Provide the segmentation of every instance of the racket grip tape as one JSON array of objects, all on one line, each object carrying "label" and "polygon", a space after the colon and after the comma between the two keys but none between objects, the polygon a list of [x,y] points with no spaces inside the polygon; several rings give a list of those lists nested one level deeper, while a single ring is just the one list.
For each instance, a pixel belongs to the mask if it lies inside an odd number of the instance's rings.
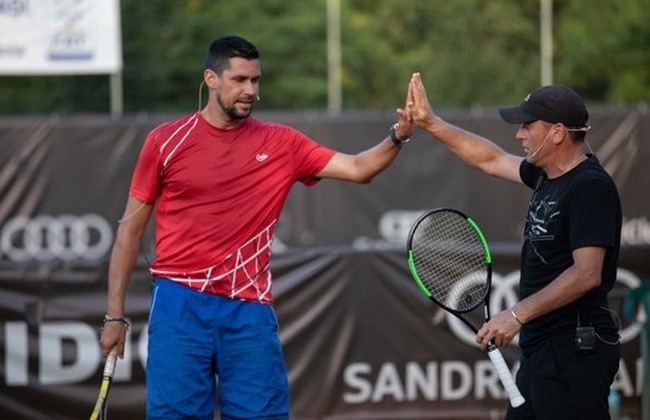
[{"label": "racket grip tape", "polygon": [[104,368],[103,373],[103,377],[108,377],[112,378],[116,363],[117,359],[117,349],[113,348],[107,357]]},{"label": "racket grip tape", "polygon": [[520,407],[525,401],[524,397],[522,396],[504,359],[502,354],[496,346],[495,346],[488,350],[488,354],[506,391],[510,400],[510,404],[514,407]]},{"label": "racket grip tape", "polygon": [[109,389],[111,384],[117,360],[117,349],[113,348],[107,357],[104,367],[102,381],[100,387],[100,393],[90,417],[90,420],[102,420],[106,417],[104,412]]}]

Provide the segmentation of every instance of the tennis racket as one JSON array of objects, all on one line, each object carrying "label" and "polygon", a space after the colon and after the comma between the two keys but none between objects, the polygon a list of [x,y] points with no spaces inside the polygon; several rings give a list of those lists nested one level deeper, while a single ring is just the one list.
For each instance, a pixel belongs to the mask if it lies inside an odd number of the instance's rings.
[{"label": "tennis racket", "polygon": [[103,420],[107,419],[106,412],[107,399],[113,377],[117,358],[117,349],[113,348],[107,357],[104,368],[100,390],[96,403],[90,417],[90,420]]},{"label": "tennis racket", "polygon": [[[489,302],[492,268],[490,252],[485,237],[475,222],[463,213],[454,209],[442,208],[429,211],[418,218],[413,225],[408,236],[407,249],[408,263],[412,276],[423,293],[434,302],[466,324],[474,333],[478,332],[477,328],[463,316],[483,304],[485,323],[490,319]],[[509,397],[510,402],[513,407],[521,406],[525,401],[518,389],[502,355],[497,346],[492,341],[488,348],[488,354]]]}]

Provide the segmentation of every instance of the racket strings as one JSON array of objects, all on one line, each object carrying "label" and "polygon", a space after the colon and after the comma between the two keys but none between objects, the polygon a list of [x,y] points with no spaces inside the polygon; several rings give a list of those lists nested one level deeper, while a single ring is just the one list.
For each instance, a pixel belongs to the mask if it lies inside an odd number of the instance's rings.
[{"label": "racket strings", "polygon": [[453,310],[462,312],[472,310],[483,301],[488,291],[488,283],[486,254],[480,237],[474,228],[462,217],[456,213],[439,212],[433,214],[421,222],[414,234],[412,251],[414,264],[424,286],[437,302]]}]

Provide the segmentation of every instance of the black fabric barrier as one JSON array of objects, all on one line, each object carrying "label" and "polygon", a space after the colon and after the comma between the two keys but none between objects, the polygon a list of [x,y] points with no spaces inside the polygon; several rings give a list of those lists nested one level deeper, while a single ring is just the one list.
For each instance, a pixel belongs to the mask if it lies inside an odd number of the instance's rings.
[{"label": "black fabric barrier", "polygon": [[[276,247],[353,244],[358,247],[389,243],[403,243],[411,223],[423,209],[446,206],[462,209],[481,225],[489,241],[519,241],[530,192],[527,188],[490,177],[468,167],[435,140],[421,132],[417,132],[392,165],[366,186],[326,180],[313,188],[297,185],[290,194],[276,232]],[[143,114],[116,119],[100,116],[0,119],[0,224],[6,225],[18,217],[99,216],[101,220],[91,220],[94,232],[107,225],[113,226],[122,215],[133,168],[146,133],[161,122],[178,116]],[[628,244],[650,244],[650,174],[646,162],[650,161],[650,114],[646,109],[597,109],[591,110],[592,129],[588,135],[587,151],[591,148],[617,183],[621,195],[625,220],[623,239]],[[332,117],[320,114],[261,114],[258,118],[288,123],[336,150],[353,153],[370,148],[386,137],[395,117],[392,113],[368,112]],[[448,112],[447,119],[463,127],[488,137],[511,153],[522,154],[521,143],[514,139],[516,127],[502,122],[495,110],[478,112]],[[47,259],[48,255],[35,251],[25,253],[4,245],[0,250],[0,258]],[[101,231],[87,252],[102,254],[106,247]],[[153,234],[149,231],[143,251],[153,248]],[[75,251],[63,258],[75,259]]]},{"label": "black fabric barrier", "polygon": [[[411,279],[402,247],[361,251],[343,246],[296,249],[275,255],[273,266],[276,307],[292,390],[292,419],[319,419],[490,418],[502,416],[507,403],[488,358],[472,343],[472,333],[425,298]],[[105,306],[106,264],[61,263],[37,264],[3,263],[0,267],[1,370],[0,417],[15,419],[78,419],[89,415],[100,384],[99,325]],[[146,359],[146,333],[151,281],[143,259],[130,286],[126,310],[132,323],[125,359],[118,362],[118,368],[110,397],[110,418],[144,419],[145,399],[144,367]],[[621,389],[624,412],[637,419],[643,380],[639,344],[640,324],[625,321],[622,332],[624,358],[615,384]],[[517,299],[518,259],[516,246],[494,244],[493,311],[509,306]],[[619,311],[623,297],[650,275],[647,259],[649,247],[627,247],[622,254],[618,284],[614,293],[613,308]],[[503,349],[509,365],[515,369],[519,350],[515,345]]]},{"label": "black fabric barrier", "polygon": [[[394,164],[366,186],[324,180],[313,189],[297,185],[290,194],[274,241],[274,289],[292,389],[292,418],[313,419],[493,418],[501,415],[506,404],[489,363],[460,324],[435,309],[410,280],[403,250],[410,224],[427,208],[449,206],[465,211],[480,224],[495,254],[494,311],[515,303],[519,241],[530,190],[492,178],[464,165],[435,140],[419,132],[403,149]],[[147,131],[176,115],[138,114],[116,119],[106,116],[64,116],[0,119],[0,419],[86,419],[98,392],[101,369],[97,330],[106,305],[106,262],[125,203],[133,167]],[[591,108],[592,130],[588,135],[589,145],[618,184],[624,208],[623,249],[615,298],[617,306],[629,290],[650,277],[650,173],[645,162],[650,161],[650,116],[646,108]],[[144,418],[144,369],[150,278],[146,268],[153,257],[153,223],[147,232],[141,251],[143,257],[134,276],[128,300],[128,314],[133,323],[126,358],[119,362],[115,385],[110,397],[111,419]],[[305,113],[260,114],[259,118],[288,123],[334,149],[352,153],[371,147],[384,138],[395,119],[394,113],[364,112],[333,116]],[[616,385],[623,393],[623,409],[634,418],[638,413],[643,367],[639,351],[640,324],[627,321],[623,330],[624,358]],[[443,112],[447,120],[492,139],[508,151],[521,153],[521,146],[514,138],[516,127],[501,122],[495,109]],[[519,354],[514,345],[505,352],[511,367]]]}]

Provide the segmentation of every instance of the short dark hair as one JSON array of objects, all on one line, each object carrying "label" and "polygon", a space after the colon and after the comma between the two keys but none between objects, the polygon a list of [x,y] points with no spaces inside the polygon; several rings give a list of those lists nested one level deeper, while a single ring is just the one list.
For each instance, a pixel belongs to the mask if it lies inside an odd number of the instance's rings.
[{"label": "short dark hair", "polygon": [[255,59],[259,59],[259,53],[254,45],[243,38],[236,36],[230,35],[221,37],[213,41],[210,45],[204,65],[204,70],[209,69],[214,71],[217,75],[221,75],[224,69],[228,68],[229,60],[234,57],[238,57],[250,60]]},{"label": "short dark hair", "polygon": [[569,134],[572,139],[575,143],[579,143],[584,142],[586,137],[587,133],[586,131],[569,131]]}]

